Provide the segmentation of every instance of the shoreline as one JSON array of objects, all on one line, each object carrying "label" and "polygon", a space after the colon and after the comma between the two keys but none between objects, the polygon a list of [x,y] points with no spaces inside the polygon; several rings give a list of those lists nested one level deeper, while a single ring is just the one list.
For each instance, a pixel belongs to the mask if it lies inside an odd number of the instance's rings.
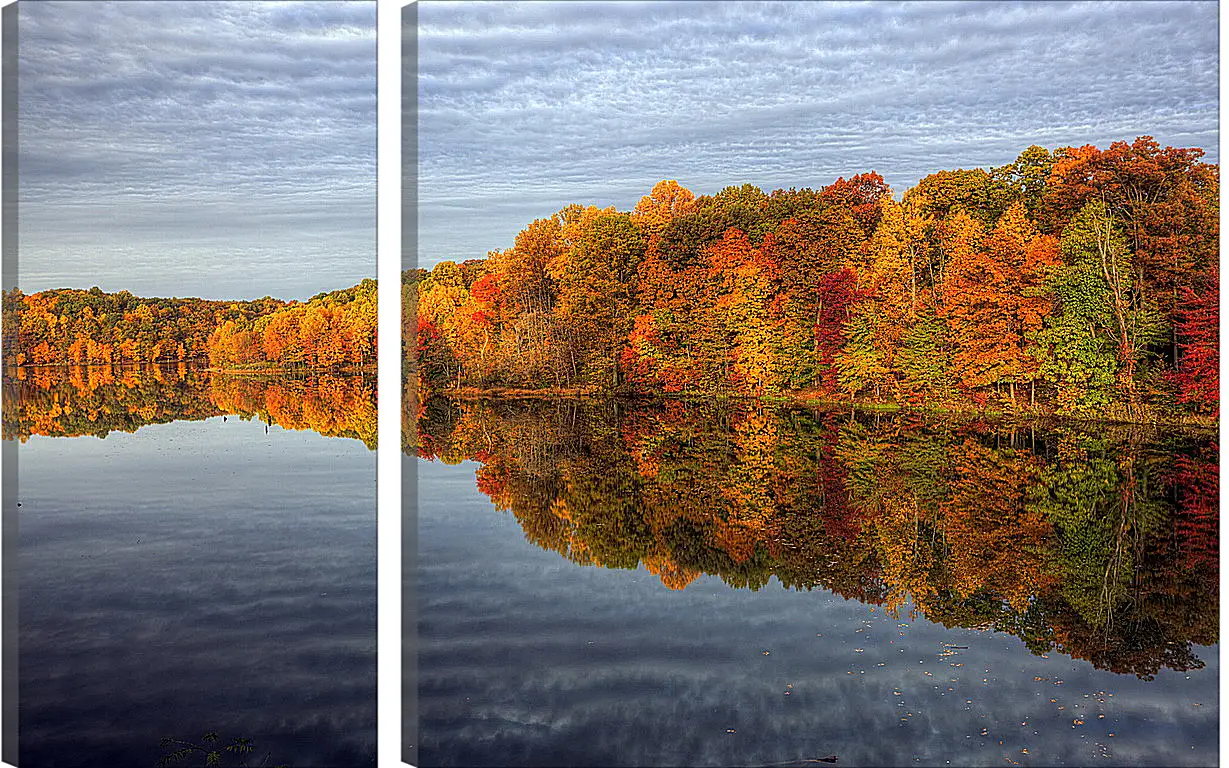
[{"label": "shoreline", "polygon": [[1063,415],[1036,409],[1005,410],[994,408],[912,405],[898,403],[833,399],[805,392],[787,393],[772,395],[742,395],[738,394],[696,395],[677,393],[653,394],[612,394],[594,387],[533,389],[502,387],[483,388],[464,387],[442,389],[428,394],[438,394],[458,401],[478,401],[486,399],[529,400],[565,399],[574,400],[675,401],[690,403],[714,402],[719,403],[752,403],[833,411],[837,410],[892,415],[916,415],[964,420],[984,419],[996,422],[1057,425],[1062,424],[1098,424],[1191,430],[1219,434],[1219,418],[1191,416],[1174,419],[1151,414],[1152,418],[1132,419],[1111,417],[1097,418]]}]

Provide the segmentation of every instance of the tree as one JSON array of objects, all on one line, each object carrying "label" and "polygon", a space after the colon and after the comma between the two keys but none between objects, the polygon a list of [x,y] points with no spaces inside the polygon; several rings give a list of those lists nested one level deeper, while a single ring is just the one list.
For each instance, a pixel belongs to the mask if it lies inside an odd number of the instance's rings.
[{"label": "tree", "polygon": [[875,172],[855,174],[848,181],[842,177],[832,184],[824,187],[819,191],[821,199],[827,206],[847,208],[868,237],[876,230],[882,210],[880,205],[883,201],[891,199],[891,190],[882,176]]},{"label": "tree", "polygon": [[681,186],[675,180],[667,180],[656,183],[649,195],[641,198],[631,215],[632,222],[643,229],[648,237],[658,235],[674,219],[694,213],[696,209],[695,196],[691,191]]},{"label": "tree", "polygon": [[815,382],[830,392],[835,392],[838,385],[838,365],[846,339],[845,330],[852,317],[853,308],[861,297],[856,288],[856,278],[852,270],[847,268],[821,276],[817,288],[817,305],[814,332],[818,375]]},{"label": "tree", "polygon": [[1173,377],[1178,387],[1178,399],[1180,403],[1191,405],[1198,411],[1218,415],[1219,411],[1219,274],[1217,266],[1211,266],[1198,288],[1182,287],[1176,314],[1180,355],[1176,372]]},{"label": "tree", "polygon": [[944,221],[940,237],[947,264],[943,290],[943,315],[950,329],[953,350],[952,369],[957,380],[966,391],[973,392],[1015,377],[1019,371],[1019,362],[1015,353],[1020,344],[1019,334],[1013,329],[1007,306],[1005,266],[992,258],[986,247],[984,230],[978,222],[961,209]]},{"label": "tree", "polygon": [[714,326],[723,332],[725,377],[735,390],[758,394],[778,391],[779,384],[773,351],[773,330],[769,324],[769,303],[774,287],[776,265],[773,255],[773,237],[768,235],[760,249],[753,248],[745,234],[736,229],[729,229],[720,243],[710,249],[711,271],[718,293],[714,309]]},{"label": "tree", "polygon": [[575,232],[571,234],[572,246],[548,265],[550,275],[557,287],[558,299],[555,307],[556,323],[570,343],[569,358],[571,378],[578,381],[582,369],[587,380],[615,389],[619,386],[619,354],[632,327],[637,269],[645,251],[645,243],[640,230],[629,215],[589,208],[575,226]]},{"label": "tree", "polygon": [[[1061,378],[1065,367],[1068,383],[1082,381],[1070,394],[1092,387],[1105,387],[1087,403],[1106,404],[1111,398],[1110,386],[1106,383],[1093,384],[1097,372],[1114,374],[1116,384],[1130,408],[1134,408],[1137,398],[1135,373],[1149,345],[1160,338],[1163,327],[1159,315],[1135,282],[1132,257],[1110,211],[1102,202],[1093,200],[1086,205],[1064,231],[1061,244],[1063,266],[1053,271],[1050,286],[1065,317],[1056,324],[1048,337],[1051,349],[1050,370]],[[1112,363],[1097,360],[1099,355],[1112,354]]]}]

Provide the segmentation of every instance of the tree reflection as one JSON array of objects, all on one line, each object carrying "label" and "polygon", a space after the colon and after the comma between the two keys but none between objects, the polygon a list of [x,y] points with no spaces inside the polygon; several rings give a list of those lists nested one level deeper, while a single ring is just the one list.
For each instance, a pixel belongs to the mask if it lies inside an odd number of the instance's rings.
[{"label": "tree reflection", "polygon": [[145,425],[232,415],[298,430],[309,429],[326,436],[357,438],[375,450],[377,429],[374,376],[311,373],[300,377],[251,378],[212,372],[181,365],[128,367],[94,366],[13,368],[4,375],[3,439],[24,441],[33,435],[64,437],[88,435],[104,437],[112,431],[133,432]]},{"label": "tree reflection", "polygon": [[715,575],[736,588],[760,589],[774,576],[787,588],[824,589],[899,613],[904,607],[942,625],[1000,630],[1020,637],[1034,653],[1061,652],[1109,670],[1149,678],[1163,668],[1187,670],[1203,666],[1193,646],[1217,643],[1217,450],[1214,436],[1157,434],[1140,427],[1072,426],[1034,427],[747,406],[698,405],[672,401],[632,404],[618,401],[454,402],[436,399],[407,406],[418,418],[408,449],[429,460],[480,462],[476,486],[500,508],[514,514],[529,541],[582,565],[625,568],[645,567],[671,589],[683,589],[701,574]]}]

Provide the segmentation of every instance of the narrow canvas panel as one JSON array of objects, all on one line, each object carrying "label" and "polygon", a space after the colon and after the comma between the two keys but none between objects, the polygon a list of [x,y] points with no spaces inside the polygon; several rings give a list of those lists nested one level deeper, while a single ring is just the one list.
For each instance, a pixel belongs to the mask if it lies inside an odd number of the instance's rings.
[{"label": "narrow canvas panel", "polygon": [[376,751],[376,8],[374,2],[235,2],[83,3],[16,3],[5,8],[4,373],[5,761],[23,766],[253,765],[362,766],[374,764]]}]

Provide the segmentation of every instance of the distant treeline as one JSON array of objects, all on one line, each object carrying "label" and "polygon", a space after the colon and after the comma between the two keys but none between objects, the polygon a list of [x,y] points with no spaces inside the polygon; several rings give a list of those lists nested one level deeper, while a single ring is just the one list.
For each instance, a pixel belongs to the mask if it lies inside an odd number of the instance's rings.
[{"label": "distant treeline", "polygon": [[699,198],[673,181],[662,181],[629,212],[571,205],[526,227],[511,248],[474,260],[405,273],[407,353],[425,391],[463,387],[586,388],[630,394],[767,394],[801,392],[822,398],[918,404],[1021,408],[1132,419],[1153,413],[1218,413],[1218,166],[1201,162],[1202,149],[1170,149],[1144,136],[1130,143],[1049,150],[1030,146],[1015,162],[998,168],[942,171],[926,176],[897,202],[882,177],[872,171],[814,189],[763,191],[749,184]]},{"label": "distant treeline", "polygon": [[49,290],[27,295],[15,289],[3,295],[4,359],[7,365],[43,365],[122,364],[206,360],[216,367],[239,367],[256,364],[326,368],[367,365],[375,362],[376,304],[376,281],[368,280],[345,290],[319,294],[305,303],[267,298],[250,301],[213,301],[191,298],[140,298],[128,292],[106,293],[97,288]]}]

